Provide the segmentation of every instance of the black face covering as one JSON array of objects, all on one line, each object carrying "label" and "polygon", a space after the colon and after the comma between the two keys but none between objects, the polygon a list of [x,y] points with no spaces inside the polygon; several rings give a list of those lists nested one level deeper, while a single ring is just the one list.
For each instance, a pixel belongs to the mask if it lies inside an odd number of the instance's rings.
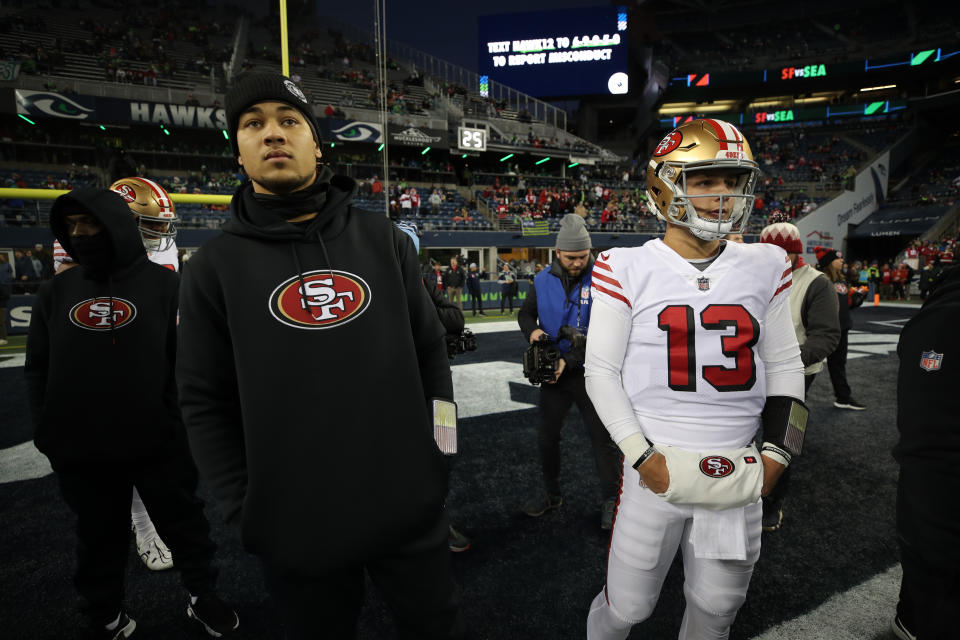
[{"label": "black face covering", "polygon": [[88,268],[98,271],[106,271],[112,263],[115,254],[112,242],[107,232],[102,230],[94,235],[72,237],[70,241],[72,246],[72,254],[79,264]]},{"label": "black face covering", "polygon": [[273,195],[252,193],[253,197],[262,207],[287,220],[306,214],[320,211],[325,203],[329,181],[322,181],[318,178],[309,187],[284,195]]}]

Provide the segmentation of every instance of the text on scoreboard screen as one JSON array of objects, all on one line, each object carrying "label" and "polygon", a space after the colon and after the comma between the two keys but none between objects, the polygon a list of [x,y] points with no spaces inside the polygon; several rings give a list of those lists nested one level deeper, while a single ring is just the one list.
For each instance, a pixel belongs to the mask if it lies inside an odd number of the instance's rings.
[{"label": "text on scoreboard screen", "polygon": [[627,12],[625,7],[599,7],[479,17],[479,74],[493,81],[537,97],[608,94],[625,94],[628,90]]}]

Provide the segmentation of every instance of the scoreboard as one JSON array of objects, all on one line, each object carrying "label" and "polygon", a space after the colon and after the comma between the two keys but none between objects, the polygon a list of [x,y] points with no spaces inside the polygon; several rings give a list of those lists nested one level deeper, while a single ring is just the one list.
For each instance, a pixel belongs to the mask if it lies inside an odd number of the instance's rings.
[{"label": "scoreboard", "polygon": [[465,151],[477,151],[479,152],[486,151],[487,133],[485,129],[466,127],[460,126],[458,129],[458,149]]},{"label": "scoreboard", "polygon": [[629,89],[627,37],[627,7],[599,6],[587,8],[484,16],[479,17],[479,47],[478,74],[494,81],[540,98],[580,95],[625,94]]}]

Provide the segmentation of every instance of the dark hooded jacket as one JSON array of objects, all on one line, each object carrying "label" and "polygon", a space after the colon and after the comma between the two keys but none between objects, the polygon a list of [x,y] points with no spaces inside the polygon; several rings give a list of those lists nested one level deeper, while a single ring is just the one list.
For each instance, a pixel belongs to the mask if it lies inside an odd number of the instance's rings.
[{"label": "dark hooded jacket", "polygon": [[287,222],[289,207],[304,205],[300,191],[288,198],[256,196],[249,181],[233,195],[231,220],[184,265],[177,376],[184,419],[194,457],[228,522],[240,527],[245,547],[278,571],[312,574],[355,564],[419,536],[441,520],[446,489],[444,459],[433,439],[428,399],[454,396],[441,323],[422,283],[413,242],[384,216],[352,207],[356,182],[325,170],[308,190],[318,215],[303,225]]},{"label": "dark hooded jacket", "polygon": [[148,261],[137,227],[124,201],[111,190],[84,188],[59,197],[53,205],[50,218],[54,235],[69,253],[74,253],[64,215],[84,212],[97,217],[113,245],[113,259],[107,269],[95,272],[83,264],[42,283],[33,307],[27,345],[25,373],[37,448],[48,456],[54,465],[85,464],[161,454],[183,436],[175,389],[176,316],[179,278],[174,272]]}]

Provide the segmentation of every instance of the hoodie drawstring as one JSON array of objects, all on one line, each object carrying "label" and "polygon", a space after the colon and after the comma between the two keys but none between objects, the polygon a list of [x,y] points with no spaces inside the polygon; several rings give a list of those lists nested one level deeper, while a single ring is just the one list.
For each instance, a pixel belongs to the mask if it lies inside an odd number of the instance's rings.
[{"label": "hoodie drawstring", "polygon": [[112,282],[112,276],[108,276],[109,307],[110,323],[110,328],[112,344],[116,344],[115,322],[114,307],[114,300]]},{"label": "hoodie drawstring", "polygon": [[[307,294],[303,272],[296,248],[296,242],[291,242],[291,247],[294,263],[298,274],[298,278],[300,285],[300,295],[302,304],[304,308],[316,322],[320,320],[314,313],[310,304]],[[332,286],[334,282],[334,275],[330,258],[320,233],[318,230],[317,236],[323,252]]]}]

